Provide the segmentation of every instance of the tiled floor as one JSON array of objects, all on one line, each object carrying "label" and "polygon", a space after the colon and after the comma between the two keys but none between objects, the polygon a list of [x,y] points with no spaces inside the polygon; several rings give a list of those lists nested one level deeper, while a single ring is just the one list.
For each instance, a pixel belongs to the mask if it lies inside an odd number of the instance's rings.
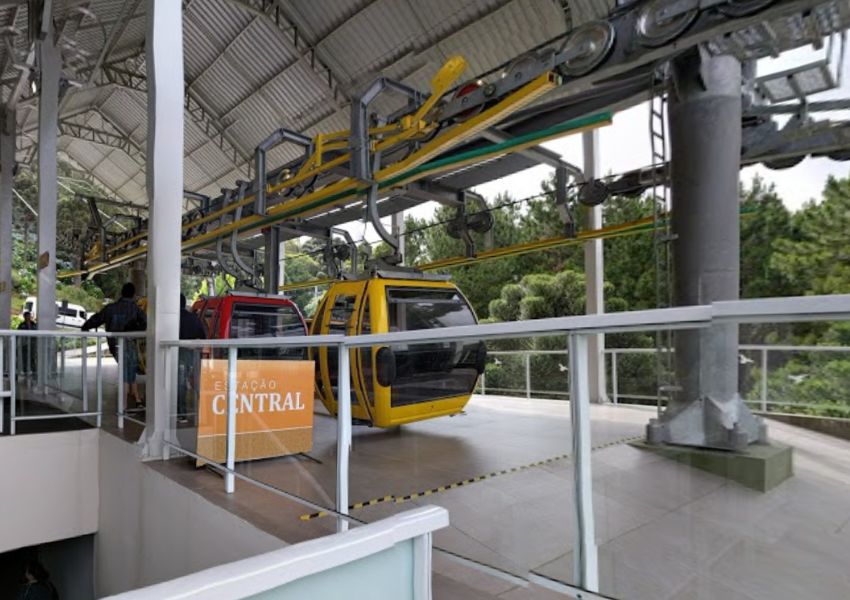
[{"label": "tiled floor", "polygon": [[[765,495],[623,444],[598,449],[593,454],[594,502],[602,593],[619,598],[659,600],[850,598],[850,443],[776,422],[769,427],[775,441],[795,446],[795,477]],[[465,416],[418,423],[393,431],[355,428],[351,472],[351,502],[364,501],[389,495],[400,497],[475,477],[564,455],[570,451],[569,405],[556,401],[488,397],[473,399]],[[356,517],[369,522],[417,504],[437,504],[450,510],[451,526],[435,535],[435,546],[521,576],[533,570],[557,579],[571,579],[571,512],[572,468],[569,460],[560,459],[402,503],[388,502],[354,511]],[[334,522],[329,517],[303,521],[298,518],[310,510],[242,482],[233,496],[223,494],[221,479],[180,459],[153,466],[291,543],[333,532]],[[330,507],[334,496],[335,421],[317,414],[313,458],[285,458],[242,464],[240,470],[256,479]],[[520,587],[445,559],[438,550],[435,554],[435,599],[546,599],[562,597],[543,590]],[[593,446],[600,446],[640,434],[651,413],[643,409],[594,405],[592,412]]]},{"label": "tiled floor", "polygon": [[[850,598],[850,443],[772,421],[769,429],[774,440],[795,447],[795,477],[765,495],[620,443],[599,449],[593,453],[594,508],[602,593],[619,598],[655,600],[761,600]],[[351,502],[387,497],[401,497],[499,471],[559,457],[570,452],[569,410],[566,402],[489,397],[473,399],[465,416],[428,421],[389,431],[355,427],[351,469]],[[560,580],[570,580],[572,467],[569,460],[559,459],[401,503],[387,502],[352,512],[367,523],[420,504],[437,504],[450,510],[451,526],[435,535],[435,546],[523,577],[530,569]],[[150,465],[291,544],[334,532],[333,518],[300,519],[312,510],[241,481],[234,495],[225,495],[221,478],[183,458]],[[317,413],[312,457],[293,457],[240,464],[241,473],[324,506],[332,506],[335,493],[335,419]],[[563,597],[546,591],[517,585],[452,562],[438,551],[435,555],[434,596],[437,600],[516,599],[547,600]],[[592,445],[601,446],[641,434],[651,411],[629,407],[593,406],[592,412]],[[128,423],[124,437],[135,438],[141,431]],[[114,417],[104,419],[106,429],[115,429]],[[107,388],[107,408],[111,407],[114,389]]]}]

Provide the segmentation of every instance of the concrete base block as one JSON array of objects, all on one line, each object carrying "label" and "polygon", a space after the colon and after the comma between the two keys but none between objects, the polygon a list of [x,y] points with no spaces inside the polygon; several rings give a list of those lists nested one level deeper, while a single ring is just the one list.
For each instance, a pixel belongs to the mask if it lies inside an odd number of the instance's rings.
[{"label": "concrete base block", "polygon": [[754,444],[739,452],[724,451],[669,445],[652,445],[642,441],[630,443],[634,447],[653,452],[676,461],[726,478],[752,489],[762,492],[766,492],[774,488],[793,475],[793,451],[792,447],[773,444]]}]

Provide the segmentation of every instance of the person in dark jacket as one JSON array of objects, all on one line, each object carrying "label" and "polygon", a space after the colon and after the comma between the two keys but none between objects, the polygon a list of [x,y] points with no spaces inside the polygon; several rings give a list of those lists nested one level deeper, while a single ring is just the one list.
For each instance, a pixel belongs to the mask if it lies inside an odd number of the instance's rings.
[{"label": "person in dark jacket", "polygon": [[[37,368],[36,337],[23,337],[19,343],[19,352],[20,356],[19,363],[21,370],[25,373],[35,373]],[[37,324],[33,319],[30,311],[23,312],[23,321],[18,325],[17,329],[27,331],[37,330]]]},{"label": "person in dark jacket", "polygon": [[[88,319],[81,327],[82,331],[87,331],[104,325],[107,332],[122,332],[145,331],[147,324],[146,316],[135,300],[135,286],[128,282],[122,287],[120,299],[108,305]],[[135,404],[135,408],[142,408],[144,404],[140,396],[136,380],[138,369],[138,349],[135,339],[126,339],[124,343],[124,365],[123,369],[125,392],[129,408],[131,399]],[[106,339],[110,352],[117,361],[118,357],[117,348],[117,340],[111,337]]]},{"label": "person in dark jacket", "polygon": [[16,600],[59,600],[58,592],[50,579],[49,573],[42,564],[37,561],[30,561],[26,566],[24,575],[25,581],[18,593]]},{"label": "person in dark jacket", "polygon": [[[188,383],[191,382],[193,390],[198,390],[200,370],[199,365],[200,350],[186,348],[181,348],[178,353],[179,360],[178,373],[177,423],[188,423],[187,404],[186,400]],[[179,340],[207,339],[207,332],[201,320],[197,315],[186,308],[186,297],[180,293]]]}]

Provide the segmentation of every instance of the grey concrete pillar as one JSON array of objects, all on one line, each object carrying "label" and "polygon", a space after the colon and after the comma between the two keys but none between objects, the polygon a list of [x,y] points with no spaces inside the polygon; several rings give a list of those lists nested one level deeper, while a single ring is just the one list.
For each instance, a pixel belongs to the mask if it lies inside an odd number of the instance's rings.
[{"label": "grey concrete pillar", "polygon": [[277,294],[278,290],[280,275],[280,233],[277,227],[273,226],[264,231],[265,250],[264,267],[264,287],[267,294]]},{"label": "grey concrete pillar", "polygon": [[182,15],[182,3],[171,0],[147,0],[147,36],[145,48],[148,83],[147,190],[149,205],[148,271],[148,308],[146,404],[146,456],[153,458],[162,456],[164,438],[169,428],[172,409],[169,391],[176,388],[176,365],[168,368],[167,355],[160,347],[160,341],[175,339],[179,328],[179,299],[181,276],[181,209],[183,202],[183,103],[184,89]]},{"label": "grey concrete pillar", "polygon": [[[38,209],[37,308],[36,318],[40,330],[56,329],[56,227],[57,205],[57,157],[59,78],[61,66],[61,54],[54,42],[54,32],[51,26],[44,40],[38,42],[40,77],[39,94],[38,163],[38,181],[39,203]],[[53,370],[54,354],[50,349],[50,341],[45,338],[39,340],[38,365],[38,384],[45,385],[48,376]]]},{"label": "grey concrete pillar", "polygon": [[12,255],[13,245],[12,232],[14,176],[15,160],[15,143],[16,123],[14,110],[0,113],[0,329],[9,329],[11,322],[12,272]]},{"label": "grey concrete pillar", "polygon": [[[739,179],[741,140],[741,66],[737,59],[731,56],[705,57],[694,51],[674,61],[669,110],[669,127],[671,142],[671,177],[674,279],[674,304],[678,306],[708,304],[715,301],[734,300],[739,297],[740,232],[739,221]],[[741,448],[759,438],[759,423],[746,408],[738,394],[738,325],[714,325],[710,329],[675,333],[675,371],[680,391],[674,394],[658,428],[649,428],[649,440],[730,449]]]},{"label": "grey concrete pillar", "polygon": [[130,281],[136,289],[136,295],[139,297],[145,297],[147,294],[147,279],[146,260],[142,259],[131,263],[130,268]]},{"label": "grey concrete pillar", "polygon": [[[603,242],[600,238],[584,242],[584,260],[586,283],[586,314],[604,314],[604,267]],[[589,386],[591,402],[607,402],[605,377],[604,334],[588,335],[588,350]],[[598,129],[582,133],[583,149],[583,168],[585,179],[590,180],[598,176],[599,166],[599,150]],[[598,229],[602,227],[602,205],[591,207],[585,207],[586,214],[585,225],[586,229]]]}]

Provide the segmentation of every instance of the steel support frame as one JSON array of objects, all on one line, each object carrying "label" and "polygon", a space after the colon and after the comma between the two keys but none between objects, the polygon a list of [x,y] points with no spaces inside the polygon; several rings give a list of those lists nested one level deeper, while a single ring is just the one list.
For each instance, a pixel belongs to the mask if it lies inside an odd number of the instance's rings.
[{"label": "steel support frame", "polygon": [[[61,119],[59,123],[59,133],[63,135],[121,150],[141,166],[144,167],[146,158],[144,150],[131,138],[121,133],[93,127],[88,125],[75,122],[69,119]],[[108,124],[112,125],[109,120],[101,115]]]},{"label": "steel support frame", "polygon": [[169,353],[160,351],[161,341],[172,338],[179,329],[179,297],[181,277],[181,224],[183,197],[183,147],[172,140],[183,140],[184,121],[183,98],[184,98],[182,4],[168,0],[147,0],[147,26],[146,63],[150,78],[148,90],[148,113],[147,190],[149,201],[148,275],[147,382],[145,453],[148,458],[161,458],[170,415],[169,392],[176,384],[177,368],[168,368]]},{"label": "steel support frame", "polygon": [[[673,291],[674,305],[682,306],[721,301],[736,301],[739,296],[740,244],[739,182],[741,135],[741,65],[734,56],[713,57],[702,51],[691,51],[677,58],[672,65],[675,85],[668,113],[673,154],[670,169],[673,213],[672,217],[674,266]],[[675,336],[674,364],[679,391],[673,394],[664,413],[647,426],[647,438],[650,443],[667,443],[741,451],[751,443],[765,440],[766,432],[763,423],[755,417],[739,395],[738,376],[738,323],[713,323],[707,330],[678,332]]]},{"label": "steel support frame", "polygon": [[[55,45],[54,32],[51,24],[46,35],[37,44],[40,65],[38,151],[38,191],[39,197],[37,287],[37,321],[42,328],[53,328],[56,321],[56,244],[57,230],[56,226],[58,191],[57,187],[59,83],[62,57],[59,48]],[[39,340],[38,363],[38,385],[43,388],[53,367],[51,340],[44,338]]]},{"label": "steel support frame", "polygon": [[0,329],[10,329],[11,320],[12,276],[12,258],[13,242],[12,233],[14,193],[15,147],[16,122],[14,109],[0,112]]},{"label": "steel support frame", "polygon": [[404,211],[400,211],[392,214],[391,221],[391,233],[394,238],[398,240],[398,253],[401,259],[401,264],[405,264],[406,254],[406,228]]},{"label": "steel support frame", "polygon": [[318,55],[318,49],[316,44],[311,43],[282,3],[269,0],[231,0],[236,4],[242,5],[252,12],[266,16],[280,31],[283,36],[292,46],[296,51],[299,60],[306,58],[310,67],[322,80],[326,85],[339,109],[348,99],[341,81],[332,70]]},{"label": "steel support frame", "polygon": [[[187,89],[184,98],[184,108],[194,123],[200,127],[209,140],[216,144],[221,151],[227,156],[236,170],[243,171],[246,177],[251,177],[251,158],[237,146],[228,134],[224,126],[201,102],[191,91]],[[148,86],[148,80],[146,76],[126,69],[114,64],[103,64],[102,71],[106,80],[113,85],[140,92],[147,92]]]},{"label": "steel support frame", "polygon": [[280,276],[282,272],[281,261],[281,252],[282,244],[280,240],[280,229],[276,226],[272,226],[264,231],[265,252],[264,263],[264,287],[267,294],[277,294],[280,283]]},{"label": "steel support frame", "polygon": [[305,154],[304,161],[308,160],[313,151],[313,143],[312,139],[299,133],[281,127],[255,147],[255,196],[254,213],[260,215],[265,214],[267,206],[266,195],[267,175],[266,158],[267,152],[279,144],[285,141],[296,143],[304,148]]}]

